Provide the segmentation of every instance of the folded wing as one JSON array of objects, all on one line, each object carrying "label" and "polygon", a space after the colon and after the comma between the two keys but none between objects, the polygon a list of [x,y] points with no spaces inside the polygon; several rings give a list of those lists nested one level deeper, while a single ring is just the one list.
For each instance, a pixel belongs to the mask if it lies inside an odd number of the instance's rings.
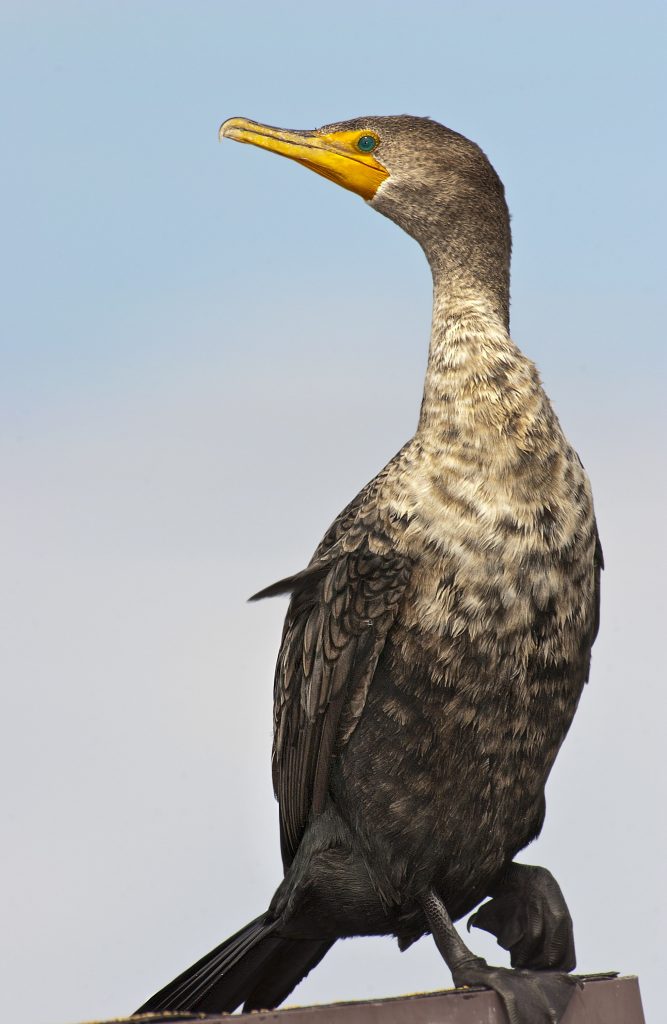
[{"label": "folded wing", "polygon": [[319,813],[325,804],[332,756],[349,738],[363,710],[378,660],[395,619],[410,576],[409,559],[367,535],[357,535],[354,548],[338,543],[304,571],[261,592],[256,598],[289,591],[293,592],[287,615],[275,675],[273,771],[274,787],[280,808],[281,844],[286,866],[296,852],[311,812]]}]

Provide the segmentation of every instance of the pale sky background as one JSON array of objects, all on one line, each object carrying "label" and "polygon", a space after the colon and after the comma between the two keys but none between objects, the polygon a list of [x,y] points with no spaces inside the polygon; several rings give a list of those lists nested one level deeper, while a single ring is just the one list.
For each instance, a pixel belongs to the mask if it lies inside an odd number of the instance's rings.
[{"label": "pale sky background", "polygon": [[[247,595],[304,565],[331,519],[415,430],[430,324],[430,276],[419,247],[356,197],[286,161],[215,138],[219,122],[233,114],[305,129],[365,113],[430,115],[480,142],[505,181],[514,223],[513,335],[542,371],[545,385],[592,478],[606,561],[601,628],[589,686],[549,783],[546,826],[523,860],[548,866],[560,881],[574,916],[580,970],[638,972],[650,1023],[658,1020],[657,991],[664,964],[665,881],[664,332],[665,235],[664,4],[656,3],[411,2],[257,3],[151,0],[0,2],[1,207],[0,410],[2,456],[0,638],[2,795],[0,987],[3,1018],[15,1024],[64,1024],[130,1012],[155,989],[266,907],[280,874],[276,810],[270,783],[271,687],[285,600],[247,606]],[[448,986],[448,973],[428,937],[402,956],[389,939],[340,942],[292,998],[301,1002],[383,995]],[[507,962],[492,940],[474,932],[473,948],[497,962]]]}]

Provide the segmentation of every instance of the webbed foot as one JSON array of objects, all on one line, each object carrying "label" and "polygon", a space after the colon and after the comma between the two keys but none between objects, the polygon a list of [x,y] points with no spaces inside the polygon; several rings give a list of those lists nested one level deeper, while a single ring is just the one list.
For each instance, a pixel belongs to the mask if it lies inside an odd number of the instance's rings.
[{"label": "webbed foot", "polygon": [[497,992],[506,1010],[509,1024],[560,1024],[573,995],[577,982],[573,976],[557,971],[537,971],[494,967],[477,958],[452,971],[454,982],[457,987],[479,985],[490,988]]},{"label": "webbed foot", "polygon": [[489,894],[493,896],[468,920],[468,931],[472,925],[495,935],[499,944],[510,952],[512,967],[539,970],[571,971],[577,966],[571,917],[559,886],[549,871],[543,868],[513,863],[503,878]]},{"label": "webbed foot", "polygon": [[489,966],[484,959],[475,957],[458,934],[441,898],[434,889],[429,889],[420,901],[433,937],[451,972],[456,986],[486,986],[496,991],[505,1007],[510,1024],[559,1024],[574,993],[577,982],[575,978],[561,971],[544,971],[506,968]]}]

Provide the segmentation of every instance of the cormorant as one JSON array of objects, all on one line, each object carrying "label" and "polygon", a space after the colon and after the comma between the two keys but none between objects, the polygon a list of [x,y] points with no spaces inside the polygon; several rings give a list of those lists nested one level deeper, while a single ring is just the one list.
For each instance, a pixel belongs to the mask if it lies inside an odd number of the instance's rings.
[{"label": "cormorant", "polygon": [[[488,985],[499,993],[512,1024],[546,1024],[560,1020],[573,990],[575,958],[571,918],[560,889],[547,869],[515,863],[515,855],[540,833],[545,813],[544,786],[580,699],[598,626],[601,553],[587,474],[561,429],[534,365],[509,338],[510,225],[503,184],[479,146],[428,118],[373,116],[332,124],[315,131],[285,131],[237,117],[223,123],[220,135],[289,157],[358,194],[418,241],[431,265],[434,287],[432,330],[423,399],[416,433],[337,517],[305,569],[255,595],[291,594],[275,676],[273,771],[285,876],[266,911],[147,1001],[141,1010],[231,1011],[243,1002],[246,1010],[276,1007],[341,936],[394,934],[402,949],[430,931],[457,985]],[[470,921],[492,933],[511,954],[513,969],[490,966],[471,952],[451,924],[487,899]]]}]

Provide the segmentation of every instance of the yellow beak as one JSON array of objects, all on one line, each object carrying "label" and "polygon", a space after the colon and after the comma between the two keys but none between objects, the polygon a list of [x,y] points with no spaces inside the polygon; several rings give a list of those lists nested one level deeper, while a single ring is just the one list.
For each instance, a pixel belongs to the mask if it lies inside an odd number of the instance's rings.
[{"label": "yellow beak", "polygon": [[357,147],[359,139],[374,133],[361,130],[335,132],[324,134],[314,131],[288,131],[261,124],[242,118],[230,118],[222,124],[219,131],[219,138],[229,138],[240,142],[252,144],[297,161],[304,166],[369,200],[375,195],[380,184],[389,177],[389,171],[370,153],[361,152]]}]

